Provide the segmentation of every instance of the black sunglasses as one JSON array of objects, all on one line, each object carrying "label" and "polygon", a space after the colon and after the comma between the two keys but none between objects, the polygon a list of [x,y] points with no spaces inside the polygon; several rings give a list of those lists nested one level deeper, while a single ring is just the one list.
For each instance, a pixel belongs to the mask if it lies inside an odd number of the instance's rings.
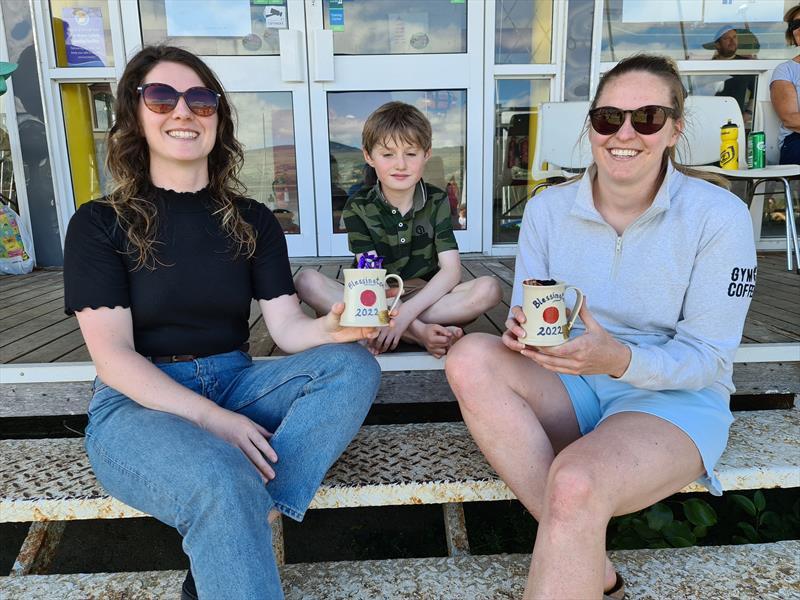
[{"label": "black sunglasses", "polygon": [[169,85],[161,83],[149,83],[136,87],[146,107],[153,112],[160,114],[166,114],[175,109],[180,98],[183,97],[189,109],[195,114],[202,117],[212,116],[217,111],[220,94],[208,88],[200,86],[189,88],[183,92],[179,92]]},{"label": "black sunglasses", "polygon": [[599,107],[589,111],[589,116],[592,127],[596,132],[602,135],[610,135],[616,133],[622,126],[627,114],[631,114],[631,125],[636,132],[643,135],[651,135],[661,130],[669,117],[675,118],[679,116],[677,111],[673,108],[655,105],[648,105],[631,110],[624,110],[614,107]]},{"label": "black sunglasses", "polygon": [[788,30],[790,33],[799,28],[800,28],[800,19],[795,19],[788,22]]}]

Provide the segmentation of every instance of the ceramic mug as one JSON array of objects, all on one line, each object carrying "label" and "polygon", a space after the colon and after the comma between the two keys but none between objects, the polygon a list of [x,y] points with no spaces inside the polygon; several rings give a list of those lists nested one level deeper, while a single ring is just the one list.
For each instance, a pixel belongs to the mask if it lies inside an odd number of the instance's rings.
[{"label": "ceramic mug", "polygon": [[[352,269],[343,269],[344,279],[344,296],[345,310],[340,320],[341,326],[354,327],[380,327],[389,325],[389,314],[397,304],[403,291],[403,280],[398,276],[394,274],[387,275],[386,269]],[[394,277],[398,284],[398,292],[391,307],[387,309],[386,288],[386,282]]]},{"label": "ceramic mug", "polygon": [[[519,339],[522,343],[532,346],[555,346],[563,343],[569,339],[569,334],[583,303],[583,293],[576,287],[552,280],[540,281],[531,279],[523,281],[523,311],[527,320],[522,326],[526,333],[524,337]],[[576,301],[571,310],[571,317],[567,319],[565,300],[565,294],[570,288],[576,292]]]}]

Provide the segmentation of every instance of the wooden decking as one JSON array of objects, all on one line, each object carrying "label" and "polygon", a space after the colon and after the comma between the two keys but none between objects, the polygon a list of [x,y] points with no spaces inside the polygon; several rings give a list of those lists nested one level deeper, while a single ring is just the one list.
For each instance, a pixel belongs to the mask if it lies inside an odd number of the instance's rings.
[{"label": "wooden decking", "polygon": [[[86,361],[90,359],[74,317],[67,317],[63,311],[63,281],[61,270],[45,270],[22,276],[0,277],[0,363],[38,363]],[[744,330],[743,343],[779,343],[800,342],[800,276],[786,270],[784,254],[779,253],[763,253],[758,258],[758,283]],[[514,266],[514,258],[476,257],[465,256],[462,260],[463,280],[494,274],[503,286],[503,302],[483,315],[466,328],[466,332],[486,332],[498,334],[502,332],[510,301]],[[250,346],[253,356],[266,356],[282,354],[273,342],[254,302],[250,317]],[[341,278],[341,268],[349,266],[349,259],[332,260],[320,259],[315,262],[304,261],[293,264],[293,270],[316,269],[331,277]]]}]

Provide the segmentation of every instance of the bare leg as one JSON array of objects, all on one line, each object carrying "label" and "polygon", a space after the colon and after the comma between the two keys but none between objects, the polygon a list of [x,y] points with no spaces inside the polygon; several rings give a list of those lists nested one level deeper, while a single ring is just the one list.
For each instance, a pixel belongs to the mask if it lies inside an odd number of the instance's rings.
[{"label": "bare leg", "polygon": [[541,517],[525,596],[526,600],[557,598],[597,598],[604,587],[605,533],[610,517],[642,509],[679,490],[702,474],[704,470],[699,452],[689,437],[675,426],[655,416],[642,413],[628,412],[614,415],[599,425],[597,429],[569,445],[555,459],[550,469],[545,490],[545,504]]},{"label": "bare leg", "polygon": [[566,390],[558,377],[521,355],[506,348],[498,337],[485,334],[470,334],[454,345],[448,355],[445,367],[448,380],[458,400],[465,423],[489,462],[529,511],[538,519],[544,507],[544,492],[549,470],[557,452],[580,437],[577,418]]},{"label": "bare leg", "polygon": [[444,296],[419,315],[418,319],[425,323],[434,323],[452,325],[463,325],[471,322],[483,313],[497,305],[502,300],[502,291],[499,283],[494,277],[485,276],[472,280],[463,282],[455,286],[452,291]]},{"label": "bare leg", "polygon": [[299,298],[316,311],[318,315],[327,314],[335,303],[343,301],[344,288],[342,284],[312,269],[305,269],[298,272],[294,279],[294,284]]},{"label": "bare leg", "polygon": [[[458,400],[465,423],[489,462],[526,508],[537,520],[541,519],[545,504],[545,490],[549,472],[556,454],[581,436],[573,407],[566,390],[557,376],[505,347],[499,338],[485,334],[470,334],[456,344],[449,353],[445,367],[448,380]],[[615,583],[615,569],[606,558],[603,589],[610,589]]]}]

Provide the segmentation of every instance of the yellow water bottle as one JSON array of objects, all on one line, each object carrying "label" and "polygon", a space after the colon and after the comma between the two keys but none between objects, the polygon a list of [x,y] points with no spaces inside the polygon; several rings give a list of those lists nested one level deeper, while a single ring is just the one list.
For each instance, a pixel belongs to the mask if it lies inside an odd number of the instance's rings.
[{"label": "yellow water bottle", "polygon": [[720,166],[722,169],[733,170],[738,169],[738,156],[739,152],[738,137],[738,127],[729,119],[727,123],[721,127],[720,137],[721,141],[720,146]]}]

